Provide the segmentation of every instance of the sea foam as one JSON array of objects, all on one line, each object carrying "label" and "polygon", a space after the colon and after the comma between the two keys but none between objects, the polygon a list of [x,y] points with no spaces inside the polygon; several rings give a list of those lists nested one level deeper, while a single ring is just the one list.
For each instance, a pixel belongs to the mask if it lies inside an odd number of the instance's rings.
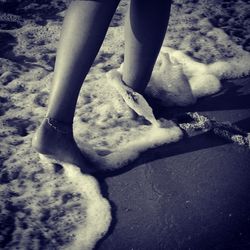
[{"label": "sea foam", "polygon": [[[44,162],[39,162],[37,155],[31,148],[31,139],[35,130],[45,115],[52,81],[56,49],[60,34],[62,17],[64,13],[61,1],[52,1],[48,4],[44,2],[38,12],[36,4],[18,1],[14,11],[0,14],[1,51],[0,66],[0,83],[2,87],[0,97],[0,112],[1,126],[0,133],[1,173],[0,177],[1,187],[1,235],[0,240],[2,249],[38,249],[42,247],[50,249],[91,249],[107,230],[110,224],[110,205],[101,195],[99,186],[93,177],[82,174],[75,166],[65,165],[63,169],[59,166],[53,167]],[[223,1],[193,1],[175,0],[172,7],[168,31],[150,82],[147,92],[160,100],[166,106],[176,105],[183,106],[194,104],[197,98],[215,93],[221,89],[221,79],[240,77],[249,74],[250,70],[248,29],[249,25],[247,18],[249,11],[243,0],[231,1],[229,7],[222,7]],[[127,106],[119,94],[106,79],[105,75],[108,71],[119,68],[123,60],[124,41],[123,36],[123,18],[127,3],[123,0],[112,22],[103,45],[86,79],[79,98],[74,123],[74,133],[79,146],[84,150],[105,170],[118,169],[132,161],[149,148],[176,141],[183,137],[178,125],[170,121],[160,119],[160,127],[153,126],[142,117],[134,114]],[[49,13],[53,4],[53,15],[45,16]],[[0,1],[2,6],[7,1]],[[234,15],[229,13],[234,9]]]}]

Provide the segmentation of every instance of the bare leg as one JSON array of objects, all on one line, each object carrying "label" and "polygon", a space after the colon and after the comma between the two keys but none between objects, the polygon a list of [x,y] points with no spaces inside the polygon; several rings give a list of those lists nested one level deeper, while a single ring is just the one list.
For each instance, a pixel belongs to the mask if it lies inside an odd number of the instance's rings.
[{"label": "bare leg", "polygon": [[72,125],[76,104],[80,89],[85,78],[96,56],[103,41],[110,22],[120,0],[97,0],[95,1],[75,1],[71,3],[64,21],[61,37],[58,49],[54,75],[47,115],[51,120],[45,119],[37,131],[33,139],[33,145],[36,150],[43,154],[48,154],[63,161],[76,164],[86,163],[85,158],[77,146],[73,138]]},{"label": "bare leg", "polygon": [[47,115],[58,120],[71,123],[73,120],[77,98],[83,82],[97,54],[106,34],[109,24],[119,2],[118,0],[104,0],[98,1],[75,1],[70,6],[64,21],[61,37],[58,49],[54,75],[52,92],[50,96],[50,100]]},{"label": "bare leg", "polygon": [[125,55],[122,79],[126,84],[135,90],[142,93],[145,89],[150,79],[154,65],[163,41],[166,31],[170,14],[171,0],[159,0],[157,3],[152,0],[131,0],[129,11],[126,18],[125,29]]}]

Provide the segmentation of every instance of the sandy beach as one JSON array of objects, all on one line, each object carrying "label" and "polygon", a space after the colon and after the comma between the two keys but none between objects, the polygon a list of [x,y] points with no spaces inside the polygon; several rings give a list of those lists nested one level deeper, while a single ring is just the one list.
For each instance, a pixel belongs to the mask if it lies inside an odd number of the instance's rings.
[{"label": "sandy beach", "polygon": [[[249,165],[250,154],[249,149],[240,147],[208,132],[191,138],[185,139],[177,143],[163,146],[143,153],[128,170],[114,176],[105,178],[102,184],[105,193],[111,202],[115,219],[107,236],[98,244],[96,249],[236,249],[248,249],[250,240],[249,229],[249,174],[250,176]],[[250,110],[248,98],[249,92],[249,77],[226,82],[230,87],[222,99],[214,97],[208,97],[201,100],[188,111],[197,111],[221,121],[229,121],[248,131],[250,130]],[[244,95],[239,98],[235,93],[231,95],[231,89],[243,90]]]},{"label": "sandy beach", "polygon": [[[34,132],[45,115],[50,91],[56,54],[63,18],[69,0],[33,1],[6,0],[0,2],[0,138],[0,232],[0,249],[83,249],[118,250],[203,249],[248,249],[250,244],[250,199],[249,195],[250,159],[249,143],[250,123],[250,21],[249,16],[250,4],[248,0],[229,1],[173,0],[168,30],[145,96],[160,126],[154,126],[142,116],[135,116],[106,76],[113,69],[121,71],[124,47],[123,32],[124,17],[128,7],[128,1],[122,0],[112,20],[104,42],[86,79],[79,97],[74,122],[74,133],[78,144],[106,173],[89,176],[73,165],[52,165],[40,160],[31,143]],[[198,120],[187,119],[188,114],[195,115]],[[179,71],[187,81],[180,81]]]}]

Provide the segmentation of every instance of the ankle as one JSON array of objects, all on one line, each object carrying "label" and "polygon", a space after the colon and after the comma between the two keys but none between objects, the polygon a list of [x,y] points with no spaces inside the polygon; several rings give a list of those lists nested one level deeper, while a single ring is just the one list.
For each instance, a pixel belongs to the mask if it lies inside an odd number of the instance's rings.
[{"label": "ankle", "polygon": [[122,76],[121,79],[122,83],[126,86],[141,94],[144,94],[144,92],[148,83],[148,81],[131,81]]},{"label": "ankle", "polygon": [[73,123],[61,121],[50,117],[46,117],[43,122],[42,124],[43,124],[47,127],[55,131],[56,132],[63,134],[71,134],[73,130]]},{"label": "ankle", "polygon": [[73,133],[72,124],[68,124],[48,117],[46,117],[38,128],[35,133],[32,140],[32,145],[35,150],[41,153],[47,154],[51,153],[51,150],[55,145],[63,140],[63,138],[73,138]]}]

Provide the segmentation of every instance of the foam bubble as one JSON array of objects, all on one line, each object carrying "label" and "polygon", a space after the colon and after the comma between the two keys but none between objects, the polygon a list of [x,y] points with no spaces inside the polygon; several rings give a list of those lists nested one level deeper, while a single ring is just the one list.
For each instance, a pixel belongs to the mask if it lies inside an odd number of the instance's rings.
[{"label": "foam bubble", "polygon": [[[93,249],[97,241],[107,232],[111,219],[110,206],[107,200],[103,198],[96,180],[90,176],[81,174],[79,169],[75,166],[68,164],[64,164],[64,172],[53,172],[53,167],[44,161],[42,166],[34,163],[34,156],[29,156],[29,162],[33,162],[33,165],[28,164],[26,159],[22,160],[13,161],[14,159],[27,154],[27,150],[19,150],[25,147],[20,147],[17,154],[9,156],[9,160],[5,162],[4,166],[8,165],[8,169],[4,168],[1,173],[0,180],[2,185],[1,192],[2,208],[2,213],[0,217],[1,223],[4,227],[3,235],[7,234],[11,227],[10,241],[5,242],[3,249],[28,249],[26,248],[38,249],[42,246],[47,249]],[[26,169],[25,165],[29,165],[29,169]],[[14,217],[11,221],[7,218]]]},{"label": "foam bubble", "polygon": [[214,62],[213,64],[208,65],[209,69],[210,72],[222,79],[238,78],[244,76],[249,75],[250,71],[250,53],[246,53],[246,54],[230,59],[232,60]]},{"label": "foam bubble", "polygon": [[84,249],[88,250],[93,249],[96,243],[107,231],[109,227],[111,220],[110,206],[108,201],[101,195],[99,187],[95,178],[90,176],[82,175],[77,167],[66,163],[65,170],[65,175],[72,181],[74,186],[76,190],[81,190],[85,197],[83,201],[89,203],[86,207],[86,215],[83,229],[79,226],[76,232],[74,232],[76,237],[74,242],[67,249],[73,249],[80,250]]},{"label": "foam bubble", "polygon": [[111,169],[116,169],[123,166],[127,164],[138,157],[140,153],[144,151],[149,148],[153,148],[164,144],[169,143],[175,142],[181,139],[183,135],[181,130],[173,122],[162,120],[161,124],[163,127],[150,126],[149,128],[144,128],[143,133],[137,134],[134,140],[130,140],[127,142],[119,146],[116,151],[109,154],[105,157],[105,164]]},{"label": "foam bubble", "polygon": [[151,93],[155,97],[160,99],[166,105],[171,106],[175,105],[184,106],[195,103],[196,99],[191,90],[190,84],[186,75],[184,74],[182,65],[177,61],[171,61],[168,53],[161,53],[159,60],[161,61],[159,68],[154,70],[153,75],[149,84],[146,90]]},{"label": "foam bubble", "polygon": [[[197,98],[213,94],[217,92],[221,89],[220,79],[225,79],[239,77],[249,74],[250,70],[250,53],[242,50],[238,47],[239,52],[238,55],[229,60],[230,59],[221,60],[208,64],[198,62],[191,57],[187,55],[182,51],[167,47],[162,47],[160,55],[147,90],[151,94],[155,97],[161,100],[164,105],[169,106],[175,105],[182,106],[193,104]],[[219,38],[223,41],[229,37],[220,30],[219,34],[223,34]],[[185,77],[188,80],[184,80]]]},{"label": "foam bubble", "polygon": [[[90,154],[95,161],[100,163],[104,169],[117,169],[125,165],[138,157],[139,153],[149,148],[179,140],[182,136],[181,130],[172,122],[160,123],[160,127],[152,125],[141,116],[136,116],[126,104],[119,92],[113,86],[110,79],[106,80],[100,79],[98,81],[87,83],[83,87],[79,100],[79,108],[76,115],[82,118],[76,120],[75,133],[81,147]],[[85,100],[81,96],[86,96],[86,93],[91,93],[87,105]],[[85,105],[80,104],[85,101]]]},{"label": "foam bubble", "polygon": [[190,78],[189,81],[192,91],[193,95],[197,97],[197,98],[213,94],[218,92],[221,88],[221,84],[218,78],[215,76],[211,74],[204,74],[202,75],[196,75]]}]

